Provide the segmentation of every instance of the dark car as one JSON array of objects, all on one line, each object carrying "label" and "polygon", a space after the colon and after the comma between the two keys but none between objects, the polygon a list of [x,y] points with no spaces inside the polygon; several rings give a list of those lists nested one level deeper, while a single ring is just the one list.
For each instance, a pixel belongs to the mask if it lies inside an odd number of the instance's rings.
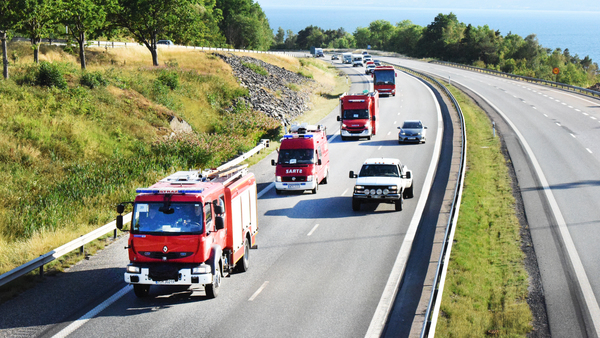
[{"label": "dark car", "polygon": [[331,60],[339,60],[339,56],[338,54],[334,54],[331,56]]},{"label": "dark car", "polygon": [[157,40],[157,45],[174,45],[174,43],[170,40],[159,40],[158,42]]}]

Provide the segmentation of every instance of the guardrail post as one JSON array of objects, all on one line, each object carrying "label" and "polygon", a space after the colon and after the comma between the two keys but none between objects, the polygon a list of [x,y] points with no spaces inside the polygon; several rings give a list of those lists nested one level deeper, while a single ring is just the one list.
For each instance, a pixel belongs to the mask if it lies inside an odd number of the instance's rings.
[{"label": "guardrail post", "polygon": [[39,276],[40,280],[43,279],[44,269],[44,265],[43,265],[39,267]]},{"label": "guardrail post", "polygon": [[117,229],[114,229],[113,235],[113,239],[116,239],[117,237]]}]

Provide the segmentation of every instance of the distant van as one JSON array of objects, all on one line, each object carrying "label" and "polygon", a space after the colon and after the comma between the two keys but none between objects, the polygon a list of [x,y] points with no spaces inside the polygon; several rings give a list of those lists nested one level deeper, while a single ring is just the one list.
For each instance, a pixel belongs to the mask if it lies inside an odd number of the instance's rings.
[{"label": "distant van", "polygon": [[359,54],[353,54],[352,57],[352,61],[353,67],[361,66],[362,68],[363,64],[363,56]]}]

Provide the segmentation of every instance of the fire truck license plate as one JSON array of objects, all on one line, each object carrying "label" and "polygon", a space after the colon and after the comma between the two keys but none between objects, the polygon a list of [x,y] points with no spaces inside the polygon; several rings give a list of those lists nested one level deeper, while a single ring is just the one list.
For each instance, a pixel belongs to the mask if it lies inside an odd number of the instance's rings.
[{"label": "fire truck license plate", "polygon": [[289,189],[293,189],[298,188],[301,186],[298,184],[289,184],[288,187]]}]

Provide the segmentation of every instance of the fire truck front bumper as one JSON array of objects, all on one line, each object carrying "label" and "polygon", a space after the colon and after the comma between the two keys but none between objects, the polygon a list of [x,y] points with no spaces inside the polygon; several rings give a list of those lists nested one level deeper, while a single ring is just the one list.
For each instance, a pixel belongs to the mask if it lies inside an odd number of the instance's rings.
[{"label": "fire truck front bumper", "polygon": [[211,284],[213,281],[211,266],[204,264],[199,265],[199,266],[191,268],[182,268],[177,270],[171,269],[166,270],[166,269],[147,267],[143,267],[132,265],[128,265],[124,277],[125,282],[131,284],[169,285],[176,285]]},{"label": "fire truck front bumper", "polygon": [[365,129],[361,131],[356,131],[350,130],[350,131],[346,129],[342,129],[340,133],[342,137],[366,137],[371,136],[371,130],[369,129]]},{"label": "fire truck front bumper", "polygon": [[303,182],[275,182],[275,188],[278,190],[282,190],[289,191],[310,190],[314,189],[316,185],[316,181],[314,179],[313,181]]}]

